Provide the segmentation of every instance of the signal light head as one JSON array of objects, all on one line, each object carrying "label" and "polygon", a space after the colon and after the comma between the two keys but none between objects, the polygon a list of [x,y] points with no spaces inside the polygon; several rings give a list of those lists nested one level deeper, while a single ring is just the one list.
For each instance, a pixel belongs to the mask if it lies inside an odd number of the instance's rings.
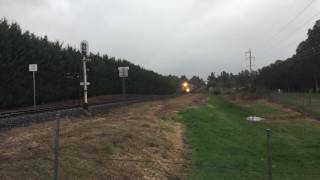
[{"label": "signal light head", "polygon": [[88,42],[84,40],[85,41],[82,41],[80,45],[81,47],[81,54],[86,57],[88,53],[88,47],[89,49],[88,44]]}]

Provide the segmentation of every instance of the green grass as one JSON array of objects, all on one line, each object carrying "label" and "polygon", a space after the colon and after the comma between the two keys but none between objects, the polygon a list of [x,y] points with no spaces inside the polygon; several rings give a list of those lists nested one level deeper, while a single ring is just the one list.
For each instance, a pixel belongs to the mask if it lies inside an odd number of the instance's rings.
[{"label": "green grass", "polygon": [[190,179],[216,179],[221,180],[225,179],[232,180],[243,179],[254,180],[267,179],[266,172],[266,129],[271,127],[273,135],[273,163],[274,179],[289,180],[299,180],[304,179],[309,180],[320,179],[320,126],[318,122],[306,121],[302,121],[298,120],[273,123],[270,121],[256,123],[245,121],[245,118],[249,115],[278,114],[285,113],[280,110],[273,107],[269,104],[261,102],[257,102],[249,107],[243,107],[226,101],[223,97],[217,96],[211,96],[207,106],[187,110],[181,114],[182,120],[186,127],[186,140],[191,148],[190,157],[191,163],[191,167]]},{"label": "green grass", "polygon": [[249,112],[253,114],[250,115],[259,115],[264,117],[265,116],[271,115],[271,114],[273,115],[277,115],[282,113],[282,112],[279,108],[271,106],[264,101],[257,101],[252,105],[251,106]]}]

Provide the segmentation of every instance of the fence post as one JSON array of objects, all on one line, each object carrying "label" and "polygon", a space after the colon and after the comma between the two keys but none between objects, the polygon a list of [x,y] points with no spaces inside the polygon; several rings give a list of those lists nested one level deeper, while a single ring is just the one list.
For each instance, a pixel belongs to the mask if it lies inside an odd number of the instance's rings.
[{"label": "fence post", "polygon": [[309,99],[310,109],[311,114],[312,112],[312,102],[311,91],[309,91]]},{"label": "fence post", "polygon": [[122,90],[123,98],[126,99],[126,88],[125,77],[122,77]]},{"label": "fence post", "polygon": [[60,123],[60,112],[57,112],[56,117],[55,135],[54,152],[54,180],[58,180],[59,172],[59,139]]},{"label": "fence post", "polygon": [[267,137],[267,155],[268,163],[267,161],[268,167],[268,171],[267,169],[268,175],[268,180],[272,180],[272,147],[271,138],[272,132],[271,134],[271,129],[266,129]]}]

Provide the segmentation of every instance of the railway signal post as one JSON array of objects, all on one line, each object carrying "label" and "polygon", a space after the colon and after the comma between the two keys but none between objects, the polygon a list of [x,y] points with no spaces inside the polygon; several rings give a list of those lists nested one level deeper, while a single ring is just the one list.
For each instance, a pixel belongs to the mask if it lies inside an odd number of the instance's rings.
[{"label": "railway signal post", "polygon": [[128,77],[128,73],[129,67],[118,67],[119,73],[119,77],[122,78],[122,92],[124,99],[126,96],[126,91],[125,82],[125,78]]},{"label": "railway signal post", "polygon": [[87,82],[87,72],[86,65],[88,50],[88,42],[86,41],[82,41],[81,44],[81,53],[83,57],[83,82],[80,82],[80,86],[81,84],[84,88],[84,101],[83,108],[86,110],[88,110],[88,96],[87,94],[88,88],[87,86],[91,85],[89,84],[91,83]]},{"label": "railway signal post", "polygon": [[37,64],[29,64],[29,72],[32,72],[33,74],[33,98],[34,110],[36,110],[36,84],[35,75],[35,71],[36,73],[38,69]]}]

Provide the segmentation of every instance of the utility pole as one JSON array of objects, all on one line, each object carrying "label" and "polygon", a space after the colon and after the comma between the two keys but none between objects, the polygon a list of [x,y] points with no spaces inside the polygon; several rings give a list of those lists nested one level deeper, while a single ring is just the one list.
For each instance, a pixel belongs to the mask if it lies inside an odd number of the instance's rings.
[{"label": "utility pole", "polygon": [[246,51],[245,54],[248,54],[249,57],[247,57],[249,60],[249,65],[250,77],[252,73],[252,66],[253,66],[252,62],[255,57],[252,56],[252,52],[250,47],[247,53]]},{"label": "utility pole", "polygon": [[81,44],[81,53],[83,57],[83,82],[80,82],[80,86],[81,84],[84,88],[84,101],[83,108],[86,110],[88,110],[88,97],[87,93],[88,89],[87,86],[91,84],[88,82],[87,81],[87,70],[86,65],[88,50],[88,42],[86,41],[82,41]]},{"label": "utility pole", "polygon": [[252,55],[250,47],[249,49],[249,53],[248,51],[249,55],[249,62],[250,64],[249,63],[250,69],[250,75],[252,72]]},{"label": "utility pole", "polygon": [[248,51],[249,52],[245,52],[246,56],[248,53],[248,57],[245,57],[249,59],[249,86],[251,89],[253,79],[252,78],[252,69],[253,63],[252,62],[255,57],[252,56],[252,52],[250,47]]}]

